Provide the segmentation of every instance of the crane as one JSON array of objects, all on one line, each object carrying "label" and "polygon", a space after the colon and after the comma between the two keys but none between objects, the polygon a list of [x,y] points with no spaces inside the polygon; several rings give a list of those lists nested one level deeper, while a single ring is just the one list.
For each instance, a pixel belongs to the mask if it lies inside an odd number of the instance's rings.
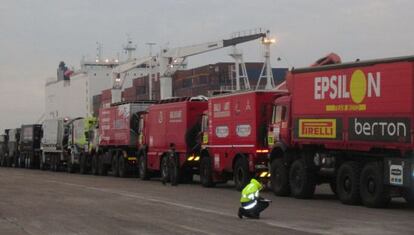
[{"label": "crane", "polygon": [[138,58],[134,58],[126,62],[115,67],[112,71],[112,87],[111,91],[112,99],[112,103],[116,103],[121,102],[121,94],[123,86],[127,72],[141,65],[149,62],[154,59],[156,59],[152,56],[147,56],[149,57]]},{"label": "crane", "polygon": [[160,98],[164,99],[172,97],[172,79],[171,77],[185,60],[188,57],[231,46],[261,38],[265,38],[269,31],[264,32],[261,28],[256,30],[236,33],[231,39],[227,39],[188,46],[166,49],[162,49],[160,53],[155,56],[151,56],[140,58],[134,58],[114,68],[112,72],[113,79],[112,90],[112,103],[116,103],[121,101],[121,93],[123,85],[127,72],[145,63],[149,63],[152,59],[157,66],[160,77]]},{"label": "crane", "polygon": [[159,64],[160,80],[160,92],[161,100],[172,96],[172,79],[171,77],[178,68],[180,64],[188,57],[227,47],[254,40],[261,38],[265,38],[269,31],[264,32],[262,29],[258,29],[245,32],[241,32],[234,34],[234,36],[229,39],[227,39],[199,44],[189,46],[179,47],[171,49],[163,49],[159,55],[157,56],[157,60]]}]

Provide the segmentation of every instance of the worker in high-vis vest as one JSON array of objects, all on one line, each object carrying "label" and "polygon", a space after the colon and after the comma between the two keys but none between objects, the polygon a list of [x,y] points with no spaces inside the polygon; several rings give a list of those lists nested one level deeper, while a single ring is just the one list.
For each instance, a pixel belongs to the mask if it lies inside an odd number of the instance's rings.
[{"label": "worker in high-vis vest", "polygon": [[238,212],[238,216],[241,220],[244,216],[250,218],[259,219],[260,217],[260,213],[268,207],[271,201],[260,197],[259,195],[259,191],[263,188],[262,184],[255,179],[251,179],[250,183],[242,190],[241,195],[241,200],[240,198],[241,206]]}]

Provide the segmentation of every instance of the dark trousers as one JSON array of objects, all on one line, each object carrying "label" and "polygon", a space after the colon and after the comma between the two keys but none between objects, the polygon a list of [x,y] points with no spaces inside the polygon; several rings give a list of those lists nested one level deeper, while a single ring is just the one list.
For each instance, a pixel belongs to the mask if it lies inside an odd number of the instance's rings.
[{"label": "dark trousers", "polygon": [[260,217],[260,213],[264,210],[269,206],[269,202],[258,199],[256,206],[250,209],[245,209],[241,207],[239,209],[242,215],[246,217],[253,218],[258,218]]}]

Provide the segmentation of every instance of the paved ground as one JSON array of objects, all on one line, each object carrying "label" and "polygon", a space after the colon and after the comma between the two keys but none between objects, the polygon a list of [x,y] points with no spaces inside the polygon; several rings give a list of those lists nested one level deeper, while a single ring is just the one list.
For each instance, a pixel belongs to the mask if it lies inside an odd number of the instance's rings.
[{"label": "paved ground", "polygon": [[314,234],[414,234],[414,210],[409,208],[400,200],[394,200],[390,209],[370,209],[359,206],[346,206],[337,201],[326,187],[320,187],[314,200],[302,200],[276,197],[266,191],[263,196],[273,200],[271,207],[262,214],[262,220],[237,219],[236,212],[238,207],[239,193],[230,186],[226,185],[217,188],[207,189],[197,184],[178,185],[178,187],[164,186],[158,181],[142,181],[132,178],[126,179],[62,173],[44,172],[35,170],[0,168],[0,234],[147,234]]}]

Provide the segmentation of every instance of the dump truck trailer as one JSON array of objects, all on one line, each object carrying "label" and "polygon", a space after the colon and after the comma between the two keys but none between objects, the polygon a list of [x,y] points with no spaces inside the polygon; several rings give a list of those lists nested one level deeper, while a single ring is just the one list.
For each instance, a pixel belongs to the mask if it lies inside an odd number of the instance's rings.
[{"label": "dump truck trailer", "polygon": [[266,140],[267,128],[272,115],[272,105],[278,92],[274,91],[250,91],[221,95],[210,98],[208,102],[208,109],[203,117],[203,142],[201,154],[200,178],[202,185],[208,187],[220,182],[225,182],[228,180],[234,180],[236,189],[240,190],[248,183],[252,177],[260,178],[266,182],[268,178],[268,148]]},{"label": "dump truck trailer", "polygon": [[25,168],[36,168],[36,169],[40,168],[40,156],[41,158],[40,144],[42,136],[42,125],[38,124],[34,124],[30,125],[21,125],[20,142],[20,158],[22,159]]},{"label": "dump truck trailer", "polygon": [[148,106],[154,102],[148,101],[142,101],[136,102],[114,104],[110,107],[100,109],[98,123],[99,121],[99,142],[95,153],[91,157],[91,169],[93,174],[102,175],[107,175],[108,171],[111,170],[114,177],[115,176],[125,177],[130,173],[132,173],[137,170],[136,166],[137,162],[137,151],[138,135],[137,131],[138,127],[138,117],[137,113],[147,110]]},{"label": "dump truck trailer", "polygon": [[346,204],[363,204],[369,207],[385,207],[390,201],[391,197],[402,196],[413,203],[414,174],[413,143],[414,95],[414,57],[395,58],[295,69],[291,70],[287,77],[288,94],[277,98],[274,104],[274,115],[268,129],[268,140],[270,148],[271,176],[272,190],[278,195],[284,196],[291,195],[298,198],[309,198],[313,196],[316,184],[328,183],[341,201]]},{"label": "dump truck trailer", "polygon": [[[165,179],[171,178],[175,183],[192,181],[194,174],[199,174],[199,151],[201,144],[199,136],[201,127],[201,121],[203,112],[207,109],[207,99],[204,97],[182,97],[163,100],[149,107],[148,112],[140,113],[139,132],[140,136],[139,141],[139,172],[142,179],[146,180],[153,176],[160,176]],[[174,175],[170,177],[169,173]]]}]

